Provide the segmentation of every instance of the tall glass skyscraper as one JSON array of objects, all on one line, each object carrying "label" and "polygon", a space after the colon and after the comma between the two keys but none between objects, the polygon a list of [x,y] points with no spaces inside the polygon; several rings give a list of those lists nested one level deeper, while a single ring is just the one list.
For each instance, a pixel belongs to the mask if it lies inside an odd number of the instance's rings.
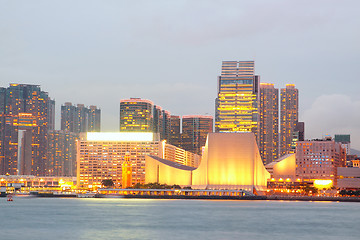
[{"label": "tall glass skyscraper", "polygon": [[292,148],[292,144],[294,132],[297,125],[298,119],[298,90],[294,84],[287,84],[286,87],[281,89],[281,106],[280,110],[281,114],[280,131],[280,156],[286,155],[286,154],[295,152],[295,149]]},{"label": "tall glass skyscraper", "polygon": [[[120,100],[120,131],[137,132],[154,132],[153,119],[153,111],[154,106],[153,102],[148,100],[137,98],[132,98],[128,99]],[[160,112],[159,115],[160,118]]]},{"label": "tall glass skyscraper", "polygon": [[215,119],[215,132],[253,132],[258,137],[258,122],[259,82],[259,77],[254,75],[254,61],[223,61],[221,75],[218,79],[218,96],[216,100]]},{"label": "tall glass skyscraper", "polygon": [[47,139],[49,130],[53,130],[54,124],[54,112],[55,101],[50,99],[47,92],[41,91],[40,86],[36,85],[22,84],[10,84],[9,88],[0,88],[0,174],[21,175],[45,175],[47,155]]}]

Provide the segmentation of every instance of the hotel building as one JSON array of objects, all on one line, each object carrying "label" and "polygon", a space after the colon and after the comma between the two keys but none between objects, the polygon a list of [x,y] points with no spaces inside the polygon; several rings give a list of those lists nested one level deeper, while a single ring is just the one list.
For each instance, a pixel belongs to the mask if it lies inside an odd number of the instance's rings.
[{"label": "hotel building", "polygon": [[218,96],[216,100],[215,119],[215,132],[253,132],[257,138],[258,134],[258,113],[259,91],[259,77],[254,75],[254,61],[223,61],[221,75],[218,79]]},{"label": "hotel building", "polygon": [[262,160],[266,164],[270,163],[277,159],[279,155],[279,119],[278,94],[279,92],[277,88],[274,88],[274,84],[266,83],[260,83],[260,101],[259,116],[260,114],[259,123],[259,149]]},{"label": "hotel building", "polygon": [[55,101],[50,99],[47,92],[41,91],[40,86],[36,85],[22,84],[10,84],[9,88],[0,88],[0,174],[21,175],[45,175],[46,162],[47,158],[47,144],[48,130],[52,130],[54,126],[54,113]]},{"label": "hotel building", "polygon": [[294,84],[287,84],[286,87],[281,89],[281,99],[280,110],[281,114],[280,129],[280,156],[295,152],[292,146],[292,142],[295,128],[298,121],[298,89],[296,89]]},{"label": "hotel building", "polygon": [[325,179],[335,181],[337,174],[337,168],[345,166],[346,155],[345,150],[340,143],[337,143],[329,138],[322,140],[301,141],[297,142],[296,151],[296,176],[304,180]]},{"label": "hotel building", "polygon": [[202,155],[202,149],[205,145],[208,133],[213,132],[213,117],[209,116],[195,115],[188,115],[182,117],[182,145],[181,143],[182,148],[186,150],[197,154]]},{"label": "hotel building", "polygon": [[80,140],[78,145],[77,164],[77,182],[80,187],[100,187],[102,180],[109,179],[113,180],[116,188],[120,188],[122,181],[122,165],[125,159],[126,152],[129,156],[132,166],[132,184],[140,183],[144,183],[145,179],[145,156],[150,155],[160,157],[176,163],[192,166],[197,166],[200,162],[200,156],[166,143],[166,141],[160,141],[159,134],[144,132],[120,132],[116,133],[87,133],[81,134]]}]

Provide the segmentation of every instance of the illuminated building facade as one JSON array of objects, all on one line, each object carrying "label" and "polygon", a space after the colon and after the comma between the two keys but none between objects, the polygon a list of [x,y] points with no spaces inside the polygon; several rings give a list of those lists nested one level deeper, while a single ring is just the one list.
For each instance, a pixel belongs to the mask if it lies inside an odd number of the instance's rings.
[{"label": "illuminated building facade", "polygon": [[170,135],[169,144],[171,144],[178,147],[181,147],[181,121],[180,116],[171,115],[170,118]]},{"label": "illuminated building facade", "polygon": [[[120,100],[120,131],[129,132],[153,132],[153,110],[154,106],[152,101],[147,100],[138,98],[132,98],[130,99]],[[160,113],[159,116],[160,118]]]},{"label": "illuminated building facade", "polygon": [[199,164],[200,160],[200,156],[188,152],[168,144],[164,141],[159,141],[159,134],[147,132],[119,132],[115,133],[82,133],[78,144],[77,165],[77,173],[78,185],[82,187],[92,187],[101,185],[102,180],[108,179],[112,179],[116,188],[120,188],[122,184],[122,167],[125,160],[126,153],[129,153],[132,170],[131,185],[138,183],[144,183],[145,179],[145,155],[151,155],[161,157],[177,163],[190,164]]},{"label": "illuminated building facade", "polygon": [[124,189],[132,186],[132,164],[130,160],[130,153],[127,152],[125,155],[125,158],[123,163],[122,164],[122,188],[124,188]]},{"label": "illuminated building facade", "polygon": [[268,164],[278,158],[279,154],[279,117],[278,96],[279,92],[278,89],[274,88],[274,84],[266,83],[260,83],[260,91],[259,124],[259,148],[260,154],[264,164]]},{"label": "illuminated building facade", "polygon": [[298,89],[296,89],[294,84],[287,84],[286,87],[281,89],[281,98],[280,111],[281,115],[280,128],[280,156],[295,152],[292,148],[292,142],[295,128],[298,121]]},{"label": "illuminated building facade", "polygon": [[176,184],[186,186],[191,184],[192,188],[199,189],[243,189],[251,192],[255,191],[259,192],[265,190],[270,175],[266,170],[260,157],[255,137],[253,133],[210,133],[208,136],[203,156],[200,165],[196,168],[170,162],[164,160],[157,156],[146,156],[146,166],[145,183],[156,182],[170,184]]},{"label": "illuminated building facade", "polygon": [[253,132],[257,138],[258,134],[258,112],[259,90],[259,77],[254,75],[254,61],[223,61],[222,66],[222,73],[218,80],[218,96],[216,100],[215,119],[215,132]]},{"label": "illuminated building facade", "polygon": [[50,99],[47,92],[41,91],[40,86],[36,85],[22,84],[10,84],[9,88],[0,88],[0,174],[9,174],[14,175],[23,174],[44,175],[47,156],[47,142],[48,130],[52,130],[54,126],[54,113],[55,101]]},{"label": "illuminated building facade", "polygon": [[78,134],[66,131],[60,130],[50,130],[48,136],[48,159],[46,167],[46,176],[76,176],[76,150],[77,152],[76,143],[78,138]]},{"label": "illuminated building facade", "polygon": [[182,148],[188,151],[201,155],[202,153],[202,149],[205,145],[208,133],[213,132],[213,117],[209,116],[193,115],[182,116],[182,136],[181,134],[182,141],[182,145],[181,143]]},{"label": "illuminated building facade", "polygon": [[101,116],[101,110],[94,106],[90,106],[90,108],[84,106],[84,104],[77,104],[76,106],[69,102],[67,102],[61,106],[61,130],[77,133],[84,132],[100,132]]},{"label": "illuminated building facade", "polygon": [[346,154],[340,143],[337,143],[330,138],[322,140],[298,141],[296,148],[296,173],[297,177],[307,180],[316,179],[326,179],[334,181],[337,174],[337,168],[345,166]]},{"label": "illuminated building facade", "polygon": [[163,110],[160,106],[154,105],[152,101],[138,98],[129,98],[131,99],[120,100],[120,131],[129,132],[129,131],[136,132],[151,132],[160,134],[160,139],[169,141],[171,133],[171,116],[169,111]]},{"label": "illuminated building facade", "polygon": [[74,186],[76,182],[76,178],[72,177],[47,177],[43,176],[25,175],[0,175],[0,186],[3,187],[8,186],[11,184],[18,184],[22,186],[23,187],[30,187],[35,188],[34,190],[42,189],[55,190],[57,188]]}]

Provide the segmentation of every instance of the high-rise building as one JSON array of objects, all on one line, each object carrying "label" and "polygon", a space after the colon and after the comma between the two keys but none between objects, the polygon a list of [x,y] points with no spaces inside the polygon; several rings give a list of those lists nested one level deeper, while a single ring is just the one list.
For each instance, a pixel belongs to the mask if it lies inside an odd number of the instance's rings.
[{"label": "high-rise building", "polygon": [[94,106],[90,106],[90,108],[85,107],[84,104],[77,104],[76,106],[69,102],[67,102],[61,106],[61,130],[77,133],[84,132],[91,132],[95,131],[96,132],[100,131],[101,110]]},{"label": "high-rise building", "polygon": [[335,134],[335,142],[341,143],[344,148],[346,149],[346,153],[347,155],[351,155],[351,145],[350,134]]},{"label": "high-rise building", "polygon": [[162,113],[162,119],[163,119],[162,123],[162,127],[160,133],[160,138],[169,141],[171,133],[171,115],[169,111],[165,110],[163,110]]},{"label": "high-rise building", "polygon": [[77,149],[76,142],[78,138],[78,134],[76,133],[60,130],[50,130],[48,136],[48,160],[46,166],[46,176],[76,176],[76,155]]},{"label": "high-rise building", "polygon": [[252,132],[258,137],[258,118],[259,84],[259,77],[254,75],[254,61],[223,61],[222,66],[222,71],[221,75],[218,79],[218,96],[216,100],[215,119],[215,132]]},{"label": "high-rise building", "polygon": [[179,147],[181,147],[181,121],[179,116],[171,115],[170,118],[170,123],[171,127],[170,134],[169,144]]},{"label": "high-rise building", "polygon": [[278,136],[279,128],[279,119],[278,115],[279,110],[278,101],[278,89],[274,88],[274,84],[266,83],[260,83],[260,100],[259,115],[260,115],[259,122],[259,145],[260,155],[265,165],[277,159],[279,154],[279,134]]},{"label": "high-rise building", "polygon": [[101,110],[99,109],[95,106],[91,105],[88,110],[88,132],[100,132],[101,128]]},{"label": "high-rise building", "polygon": [[36,85],[22,84],[10,84],[9,88],[0,88],[0,174],[21,175],[44,175],[45,171],[47,156],[47,143],[48,131],[54,128],[54,110],[55,102],[49,98],[48,93],[41,90],[40,86]]},{"label": "high-rise building", "polygon": [[303,122],[296,122],[295,128],[294,128],[292,140],[291,147],[291,152],[295,152],[296,150],[296,145],[298,141],[304,141],[305,139],[305,123]]},{"label": "high-rise building", "polygon": [[61,106],[61,130],[73,132],[76,132],[77,126],[77,111],[76,106],[72,105],[72,103],[68,102],[65,103],[65,104]]},{"label": "high-rise building", "polygon": [[153,102],[148,100],[137,98],[129,98],[131,99],[120,100],[120,131],[135,132],[153,132],[153,110],[154,106]]},{"label": "high-rise building", "polygon": [[201,155],[202,153],[202,149],[205,145],[208,133],[213,132],[213,117],[209,116],[189,115],[187,116],[183,116],[182,119],[182,148],[193,153]]},{"label": "high-rise building", "polygon": [[292,142],[293,138],[294,130],[298,121],[298,90],[294,84],[287,84],[286,87],[281,89],[281,98],[280,111],[281,115],[280,128],[280,156],[286,155],[286,154],[294,152],[292,148]]},{"label": "high-rise building", "polygon": [[153,127],[153,131],[154,133],[158,133],[162,132],[163,126],[162,128],[163,122],[163,115],[162,111],[163,111],[161,107],[156,105],[154,105],[153,108],[153,124],[152,122]]},{"label": "high-rise building", "polygon": [[170,112],[162,109],[160,106],[154,105],[152,101],[147,100],[138,98],[129,98],[131,99],[120,100],[120,131],[129,132],[151,132],[160,134],[160,139],[170,140],[171,125]]},{"label": "high-rise building", "polygon": [[87,127],[88,121],[88,109],[83,105],[85,104],[77,104],[76,110],[77,109],[76,117],[77,121],[77,125],[74,132],[80,133],[81,132],[87,132],[88,126]]}]

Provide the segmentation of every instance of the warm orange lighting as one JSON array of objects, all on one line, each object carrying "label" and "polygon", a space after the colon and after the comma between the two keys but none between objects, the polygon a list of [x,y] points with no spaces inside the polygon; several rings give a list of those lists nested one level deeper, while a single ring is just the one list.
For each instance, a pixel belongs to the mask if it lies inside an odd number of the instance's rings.
[{"label": "warm orange lighting", "polygon": [[283,181],[282,177],[281,179],[280,177],[279,181]]},{"label": "warm orange lighting", "polygon": [[331,188],[333,185],[333,181],[331,180],[315,179],[314,182],[314,187],[321,189],[327,188]]}]

